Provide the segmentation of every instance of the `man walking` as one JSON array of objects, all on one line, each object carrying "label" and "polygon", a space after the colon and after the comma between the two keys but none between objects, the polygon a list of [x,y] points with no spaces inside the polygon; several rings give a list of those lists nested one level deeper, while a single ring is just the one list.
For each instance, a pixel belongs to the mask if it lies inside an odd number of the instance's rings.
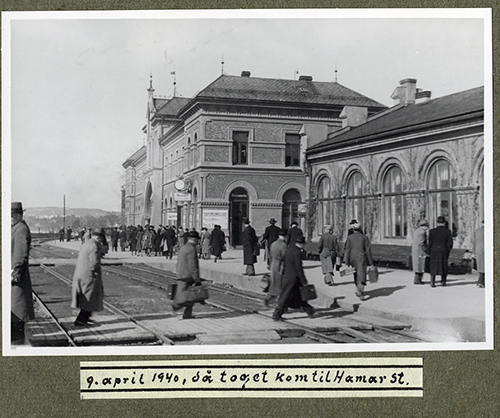
[{"label": "man walking", "polygon": [[25,323],[29,320],[34,318],[34,312],[31,282],[29,270],[29,255],[31,243],[31,233],[29,228],[23,219],[23,208],[21,202],[12,202],[11,205],[11,304],[11,344],[16,345],[25,344]]},{"label": "man walking", "polygon": [[165,238],[167,249],[166,257],[169,259],[172,259],[177,238],[175,228],[172,224],[170,227],[168,227],[165,233]]},{"label": "man walking", "polygon": [[293,247],[294,244],[299,237],[303,237],[303,231],[298,227],[298,223],[295,221],[293,221],[290,226],[289,230],[288,231],[288,248]]},{"label": "man walking", "polygon": [[286,251],[284,263],[285,265],[281,292],[276,309],[273,314],[274,321],[283,321],[282,316],[286,308],[302,308],[311,319],[314,315],[314,308],[306,302],[302,300],[300,293],[300,287],[307,284],[307,280],[303,269],[301,252],[304,246],[305,241],[304,237],[298,237],[294,244]]},{"label": "man walking", "polygon": [[366,285],[367,266],[373,265],[373,261],[371,251],[371,245],[369,239],[361,231],[361,226],[357,220],[353,219],[350,223],[353,233],[347,237],[344,249],[344,262],[348,265],[354,267],[354,281],[356,286],[356,290],[355,294],[362,300],[365,300],[364,289]]},{"label": "man walking", "polygon": [[268,293],[264,300],[264,306],[268,306],[269,302],[279,296],[282,288],[282,281],[284,269],[286,250],[287,252],[287,246],[286,242],[287,230],[281,229],[278,234],[278,239],[274,241],[271,245],[269,256],[270,264],[270,283]]},{"label": "man walking", "polygon": [[258,241],[254,228],[250,226],[250,222],[248,218],[244,218],[243,222],[246,226],[242,234],[243,254],[243,261],[246,266],[246,270],[244,274],[250,276],[255,276],[255,270],[254,265],[257,261]]},{"label": "man walking", "polygon": [[92,312],[103,310],[103,299],[104,295],[101,268],[101,259],[103,255],[103,248],[105,237],[103,228],[95,228],[92,232],[92,237],[83,244],[80,250],[73,278],[71,308],[80,308],[80,311],[74,323],[75,326],[82,326],[88,323]]},{"label": "man walking", "polygon": [[427,252],[428,248],[427,243],[427,232],[429,228],[428,221],[424,219],[419,222],[419,228],[414,231],[412,239],[412,263],[414,274],[414,284],[423,284],[422,280],[425,270],[425,261],[427,256],[428,256]]},{"label": "man walking", "polygon": [[340,252],[338,241],[336,237],[332,233],[334,229],[330,226],[325,226],[325,232],[320,238],[318,246],[318,250],[320,257],[322,272],[324,276],[324,280],[325,284],[332,286],[334,285],[334,279],[333,281],[334,271],[334,266],[336,263],[336,259]]},{"label": "man walking", "polygon": [[278,239],[280,228],[275,225],[277,221],[272,217],[269,221],[270,225],[266,228],[262,238],[265,242],[266,258],[268,268],[270,268],[270,248],[273,243]]},{"label": "man walking", "polygon": [[187,300],[186,295],[190,287],[196,284],[201,284],[199,273],[199,260],[197,254],[196,248],[199,238],[198,232],[193,230],[188,232],[187,243],[181,247],[179,251],[176,269],[177,269],[177,277],[178,285],[175,294],[173,308],[175,310],[181,309],[181,307],[185,307],[183,314],[183,319],[190,319],[195,317],[192,314],[194,302]]},{"label": "man walking", "polygon": [[446,283],[448,271],[448,262],[449,254],[453,246],[453,240],[451,232],[445,225],[446,224],[446,220],[444,216],[438,216],[437,221],[437,227],[430,230],[429,232],[428,251],[430,255],[430,267],[431,287],[435,287],[435,275],[441,275],[441,282],[442,286],[446,286]]},{"label": "man walking", "polygon": [[225,241],[225,235],[221,228],[221,225],[214,225],[214,229],[212,231],[210,235],[210,245],[211,251],[215,258],[213,263],[216,263],[218,259],[222,259],[222,252],[224,252],[226,242]]}]

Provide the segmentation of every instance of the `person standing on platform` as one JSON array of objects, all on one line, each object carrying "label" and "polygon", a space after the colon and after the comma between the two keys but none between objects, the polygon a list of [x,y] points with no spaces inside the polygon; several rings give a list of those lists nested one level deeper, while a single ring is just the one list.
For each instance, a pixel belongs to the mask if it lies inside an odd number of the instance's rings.
[{"label": "person standing on platform", "polygon": [[167,249],[166,258],[171,259],[172,259],[174,251],[174,248],[176,244],[177,237],[175,229],[173,225],[166,229],[165,238]]},{"label": "person standing on platform", "polygon": [[178,285],[175,293],[174,302],[172,306],[174,310],[185,308],[183,314],[183,319],[190,319],[195,317],[192,314],[194,302],[184,300],[183,294],[192,286],[201,283],[199,272],[199,261],[196,249],[199,239],[199,235],[197,231],[188,231],[188,242],[180,248],[178,255],[177,264],[176,268]]},{"label": "person standing on platform", "polygon": [[333,281],[334,271],[334,267],[336,263],[337,256],[341,255],[337,238],[333,234],[333,228],[330,226],[325,226],[325,232],[320,238],[318,246],[318,250],[320,257],[322,272],[324,276],[324,280],[325,284],[332,286],[334,285],[334,279]]},{"label": "person standing on platform", "polygon": [[66,236],[66,240],[67,242],[71,241],[72,235],[72,231],[71,226],[69,226],[67,227]]},{"label": "person standing on platform", "polygon": [[290,226],[289,230],[288,231],[288,248],[293,247],[294,244],[299,237],[304,237],[303,232],[298,226],[298,223],[295,221],[293,221]]},{"label": "person standing on platform", "polygon": [[124,227],[123,229],[123,226],[119,233],[119,241],[121,250],[123,253],[126,249],[127,245],[127,233]]},{"label": "person standing on platform", "polygon": [[153,247],[154,233],[154,229],[151,225],[147,225],[144,232],[143,239],[143,244],[142,246],[145,253],[147,257],[151,256],[151,254]]},{"label": "person standing on platform", "polygon": [[373,266],[373,260],[371,252],[371,245],[369,239],[361,231],[361,227],[358,221],[354,219],[350,223],[350,227],[353,231],[352,235],[348,235],[344,248],[344,261],[348,266],[352,266],[355,270],[354,275],[354,281],[356,285],[356,290],[355,294],[362,300],[365,300],[364,289],[366,285],[367,266]]},{"label": "person standing on platform", "polygon": [[248,218],[244,218],[243,222],[246,226],[242,233],[243,255],[243,262],[246,267],[244,275],[255,276],[255,270],[254,265],[257,261],[258,241],[255,230],[251,225],[250,227],[250,222]]},{"label": "person standing on platform", "polygon": [[130,226],[130,232],[129,236],[130,242],[129,240],[130,246],[130,250],[132,255],[136,254],[137,248],[136,250],[137,244],[137,230],[134,226]]},{"label": "person standing on platform", "polygon": [[481,227],[475,230],[475,236],[473,249],[477,265],[477,270],[479,275],[477,285],[480,289],[485,287],[485,266],[484,243],[484,219],[481,222]]},{"label": "person standing on platform", "polygon": [[210,251],[210,233],[206,227],[202,227],[201,232],[200,238],[201,254],[201,258],[208,260],[211,258]]},{"label": "person standing on platform", "polygon": [[448,271],[448,261],[449,255],[453,246],[453,240],[451,231],[446,226],[446,220],[444,216],[438,216],[437,221],[437,227],[432,229],[429,231],[428,252],[430,255],[430,267],[431,287],[435,287],[435,275],[441,275],[441,282],[442,286],[446,286],[446,283]]},{"label": "person standing on platform", "polygon": [[270,248],[273,243],[278,239],[280,228],[275,225],[277,221],[272,217],[269,221],[270,225],[266,228],[262,238],[265,242],[265,250],[266,258],[268,269],[270,269]]},{"label": "person standing on platform", "polygon": [[11,344],[16,345],[25,344],[25,323],[29,320],[35,317],[34,312],[31,281],[29,270],[29,256],[31,244],[31,233],[29,227],[23,219],[23,208],[21,202],[12,202],[11,205]]},{"label": "person standing on platform", "polygon": [[137,238],[136,247],[136,254],[142,256],[143,241],[144,231],[143,227],[140,225],[137,226],[136,240]]},{"label": "person standing on platform", "polygon": [[92,233],[92,237],[84,243],[80,250],[73,278],[72,291],[72,300],[71,307],[76,309],[80,307],[80,311],[73,325],[78,326],[86,325],[89,321],[92,312],[103,310],[103,300],[104,294],[101,269],[101,259],[103,255],[103,246],[105,235],[102,228],[95,228]]},{"label": "person standing on platform", "polygon": [[119,232],[117,227],[115,227],[111,233],[111,241],[112,251],[117,252],[119,236],[120,236],[120,232]]},{"label": "person standing on platform", "polygon": [[302,250],[306,241],[303,236],[298,236],[293,246],[288,248],[285,255],[284,264],[285,264],[281,291],[276,308],[272,316],[274,321],[283,321],[282,316],[286,308],[300,308],[305,311],[311,319],[314,315],[314,308],[306,302],[302,300],[300,293],[300,286],[307,285],[307,281],[302,264]]},{"label": "person standing on platform", "polygon": [[419,228],[414,231],[412,239],[412,263],[414,274],[414,284],[423,284],[422,280],[425,270],[425,262],[427,255],[428,257],[427,250],[428,249],[427,242],[427,232],[429,228],[428,220],[422,219],[419,224]]},{"label": "person standing on platform", "polygon": [[63,226],[59,231],[59,242],[64,242],[65,230]]},{"label": "person standing on platform", "polygon": [[214,228],[211,233],[210,238],[210,245],[211,251],[215,258],[214,261],[215,262],[220,259],[225,247],[225,235],[222,230],[220,225],[214,225]]},{"label": "person standing on platform", "polygon": [[270,267],[270,281],[268,293],[264,300],[264,306],[268,306],[269,303],[280,295],[283,284],[283,276],[285,260],[285,256],[287,249],[286,238],[287,240],[287,230],[281,229],[278,233],[278,239],[271,244],[269,253]]}]

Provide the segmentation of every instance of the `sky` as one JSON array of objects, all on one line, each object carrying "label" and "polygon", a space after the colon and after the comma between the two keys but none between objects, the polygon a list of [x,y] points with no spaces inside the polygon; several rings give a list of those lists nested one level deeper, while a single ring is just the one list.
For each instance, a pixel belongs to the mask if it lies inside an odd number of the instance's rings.
[{"label": "sky", "polygon": [[2,152],[2,178],[11,180],[4,199],[22,200],[24,207],[62,206],[64,195],[67,208],[97,208],[110,211],[120,211],[120,191],[124,181],[123,161],[144,144],[143,127],[146,121],[147,92],[151,74],[156,96],[172,97],[175,71],[177,96],[192,97],[221,75],[222,67],[225,74],[236,75],[247,69],[253,77],[293,79],[296,73],[312,76],[315,81],[334,81],[336,68],[338,83],[389,106],[394,104],[390,96],[403,78],[417,78],[417,87],[432,91],[433,98],[485,85],[485,23],[475,10],[433,11],[354,11],[350,14],[331,9],[302,11],[197,11],[115,12],[3,13],[2,82],[4,102],[2,109],[2,146],[8,153]]}]

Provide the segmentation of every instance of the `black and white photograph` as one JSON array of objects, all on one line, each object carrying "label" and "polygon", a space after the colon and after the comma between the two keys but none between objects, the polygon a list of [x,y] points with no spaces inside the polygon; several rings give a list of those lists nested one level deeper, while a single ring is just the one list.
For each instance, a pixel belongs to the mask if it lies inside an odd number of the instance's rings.
[{"label": "black and white photograph", "polygon": [[3,356],[327,353],[469,350],[493,349],[493,150],[491,9],[392,9],[294,10],[196,10],[41,12],[2,12],[2,318]]}]

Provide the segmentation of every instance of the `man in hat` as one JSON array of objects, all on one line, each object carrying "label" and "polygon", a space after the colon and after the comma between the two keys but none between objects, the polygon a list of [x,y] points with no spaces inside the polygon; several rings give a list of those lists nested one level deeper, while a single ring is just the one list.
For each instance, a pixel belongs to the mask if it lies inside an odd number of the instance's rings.
[{"label": "man in hat", "polygon": [[243,255],[243,261],[246,266],[246,270],[244,274],[250,276],[255,276],[255,270],[254,265],[257,261],[257,257],[259,250],[258,245],[258,241],[255,230],[251,225],[250,227],[250,222],[248,218],[244,218],[243,222],[246,226],[242,233]]},{"label": "man in hat", "polygon": [[412,239],[412,265],[414,273],[414,284],[423,284],[422,281],[425,269],[425,262],[427,255],[428,257],[427,250],[428,249],[427,242],[427,232],[429,228],[429,225],[427,220],[424,219],[419,222],[419,227],[414,231]]},{"label": "man in hat", "polygon": [[337,237],[333,235],[333,227],[329,225],[324,227],[325,232],[320,238],[318,246],[318,250],[320,257],[322,272],[324,276],[324,280],[325,284],[332,286],[334,285],[334,279],[333,281],[334,271],[334,265],[336,264],[336,260],[337,256],[340,256],[340,251],[338,242]]},{"label": "man in hat", "polygon": [[267,295],[264,300],[264,306],[268,306],[269,302],[279,296],[282,288],[282,281],[284,269],[285,257],[287,249],[286,238],[287,240],[287,231],[281,228],[278,233],[278,239],[273,242],[270,247],[269,257],[270,265],[270,282]]},{"label": "man in hat", "polygon": [[212,231],[210,235],[210,247],[211,251],[214,256],[214,263],[216,263],[218,259],[222,259],[222,254],[225,250],[226,240],[225,235],[221,228],[221,225],[214,225],[214,229]]},{"label": "man in hat", "polygon": [[429,231],[428,252],[430,255],[430,267],[431,287],[435,287],[435,275],[441,275],[441,282],[442,286],[446,286],[446,283],[448,271],[448,262],[449,254],[453,246],[453,240],[451,231],[446,226],[446,220],[444,216],[438,216],[437,221],[437,227],[432,229]]},{"label": "man in hat", "polygon": [[300,287],[307,284],[307,280],[303,269],[301,253],[305,243],[304,237],[298,237],[292,246],[287,249],[284,261],[284,271],[281,291],[277,305],[273,315],[274,321],[283,321],[282,316],[286,308],[300,308],[304,310],[311,319],[314,315],[314,308],[306,302],[302,300],[300,293]]},{"label": "man in hat", "polygon": [[360,223],[354,219],[350,223],[350,227],[353,232],[347,237],[344,249],[344,263],[355,268],[354,277],[354,281],[356,286],[356,290],[355,294],[362,300],[365,300],[364,287],[366,284],[367,266],[373,265],[373,260],[371,252],[371,247],[370,240],[362,232]]},{"label": "man in hat", "polygon": [[12,202],[11,207],[11,309],[11,343],[17,345],[25,343],[25,324],[27,320],[34,319],[34,309],[33,305],[31,281],[29,271],[29,256],[31,241],[31,234],[29,228],[23,219],[23,208],[21,202]]},{"label": "man in hat", "polygon": [[303,232],[298,226],[298,223],[295,221],[293,221],[290,226],[289,230],[288,231],[288,246],[289,248],[294,246],[294,244],[299,237],[304,237]]},{"label": "man in hat", "polygon": [[88,325],[92,312],[103,310],[103,295],[104,297],[101,267],[101,259],[105,251],[105,234],[103,229],[99,227],[92,230],[92,237],[85,242],[81,247],[73,277],[72,290],[72,308],[80,308],[80,311],[73,325],[78,326]]},{"label": "man in hat", "polygon": [[187,233],[187,241],[185,245],[183,245],[179,251],[176,268],[178,285],[175,293],[174,302],[172,306],[174,310],[185,308],[183,314],[183,319],[190,319],[195,317],[192,314],[194,303],[186,298],[186,293],[191,286],[201,284],[199,269],[199,261],[196,248],[199,240],[199,235],[197,231],[193,230]]},{"label": "man in hat", "polygon": [[265,243],[266,255],[267,265],[270,269],[270,248],[273,243],[278,239],[280,228],[275,225],[277,221],[272,217],[269,221],[270,225],[266,228],[264,233],[262,239]]}]

